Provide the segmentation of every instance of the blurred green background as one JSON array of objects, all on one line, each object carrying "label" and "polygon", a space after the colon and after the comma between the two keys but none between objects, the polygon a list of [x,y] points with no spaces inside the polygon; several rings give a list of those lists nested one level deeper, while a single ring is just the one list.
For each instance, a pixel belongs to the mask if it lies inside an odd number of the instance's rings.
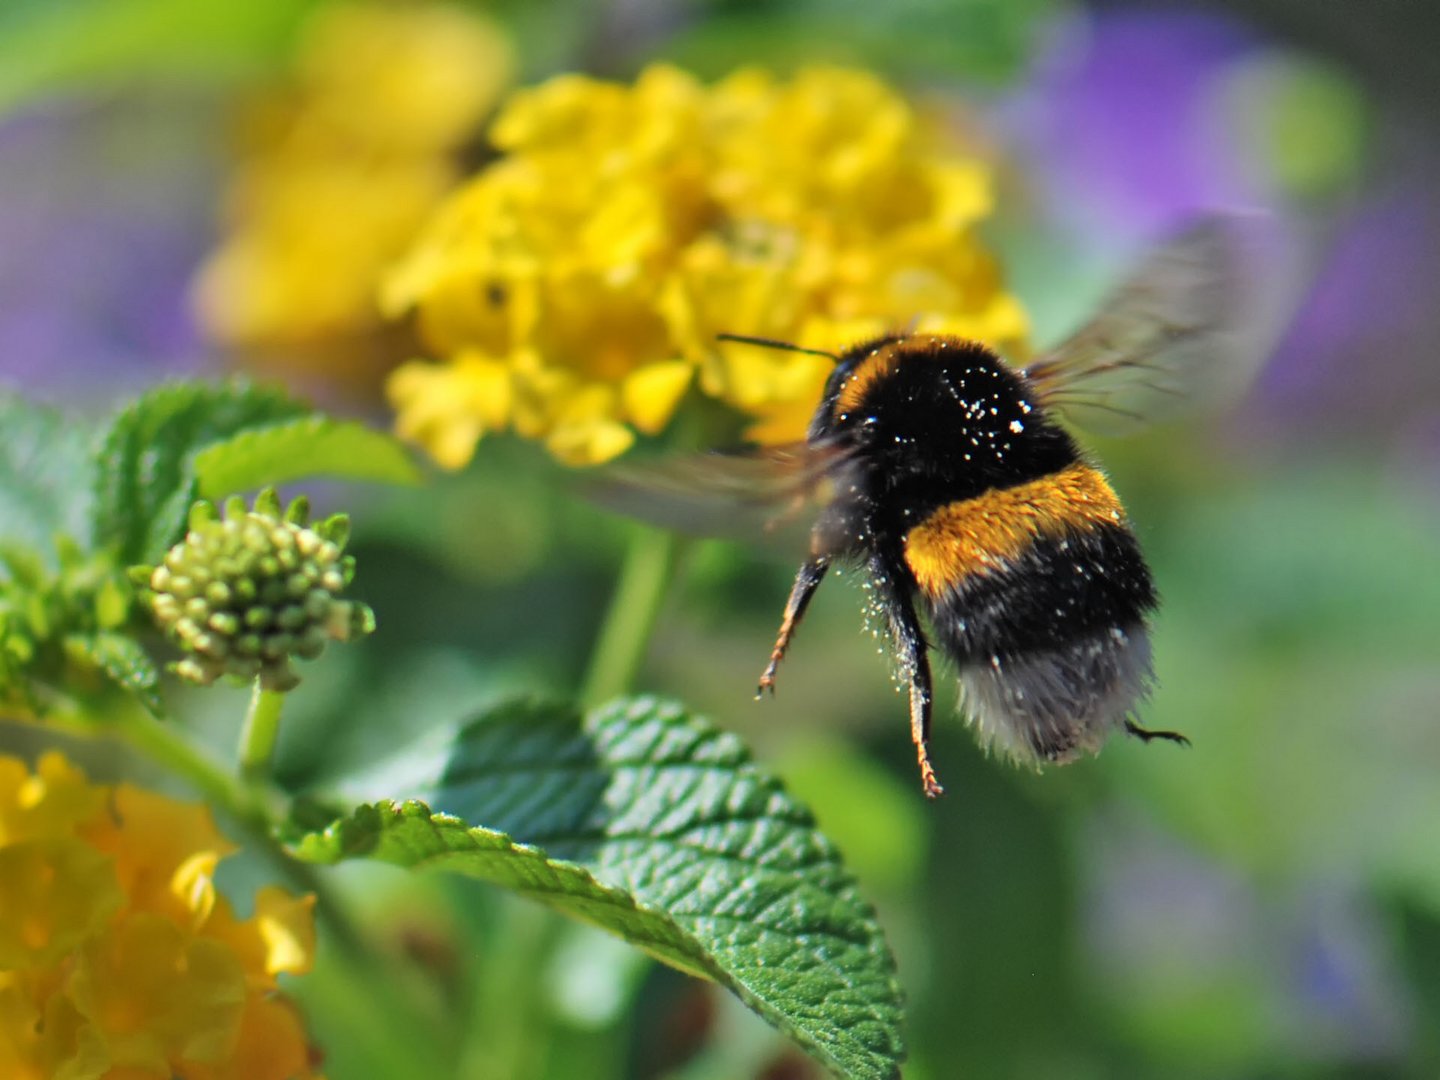
[{"label": "blurred green background", "polygon": [[[935,805],[920,798],[901,700],[863,624],[856,583],[822,589],[770,701],[750,700],[794,570],[786,555],[710,541],[693,548],[649,652],[641,687],[678,697],[742,735],[812,804],[879,906],[911,998],[909,1077],[1423,1077],[1440,1075],[1440,364],[1440,202],[1440,9],[1411,0],[1148,3],[979,0],[622,0],[499,0],[482,8],[513,38],[522,82],[571,69],[624,78],[659,57],[713,76],[742,63],[856,62],[933,101],[994,156],[1002,185],[990,236],[1044,343],[1073,324],[1142,239],[1207,207],[1238,202],[1279,207],[1316,251],[1305,297],[1247,397],[1219,412],[1096,448],[1129,506],[1166,601],[1154,634],[1160,684],[1144,722],[1190,735],[1190,751],[1115,740],[1100,759],[1038,776],[983,757],[955,713],[949,681],[933,750],[949,794]],[[245,351],[207,345],[187,299],[196,267],[214,245],[239,104],[285,73],[310,5],[287,0],[5,0],[0,26],[0,382],[71,408],[97,410],[168,375],[250,367]],[[346,489],[320,495],[356,518],[357,593],[375,608],[382,632],[316,666],[290,708],[281,771],[298,788],[374,763],[396,746],[514,692],[576,687],[613,583],[628,527],[577,498],[536,447],[496,437],[466,471],[405,492]],[[416,1076],[415,1037],[459,1077],[807,1078],[815,1070],[731,1000],[594,934],[469,884],[369,869],[339,876],[402,969],[422,1027],[407,1032],[373,1022],[360,989],[321,969],[295,986],[336,1080]],[[382,407],[339,368],[295,362],[294,374],[332,406],[387,421]],[[192,695],[193,713],[220,734],[241,708],[223,695]],[[284,349],[263,370],[286,375]]]}]

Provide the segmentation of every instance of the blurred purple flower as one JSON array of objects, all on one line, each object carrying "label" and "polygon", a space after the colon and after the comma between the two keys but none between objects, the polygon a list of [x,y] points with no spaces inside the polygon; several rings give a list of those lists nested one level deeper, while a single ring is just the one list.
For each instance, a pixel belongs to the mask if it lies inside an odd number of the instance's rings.
[{"label": "blurred purple flower", "polygon": [[1373,193],[1336,224],[1331,246],[1302,306],[1261,379],[1249,411],[1252,420],[1277,408],[1325,418],[1328,430],[1354,434],[1369,429],[1389,433],[1404,425],[1396,422],[1429,404],[1430,421],[1440,420],[1440,368],[1431,359],[1440,341],[1440,308],[1435,305],[1433,283],[1440,274],[1440,217],[1431,192],[1440,163],[1432,161],[1428,170],[1415,160],[1402,176],[1390,178],[1383,191]]},{"label": "blurred purple flower", "polygon": [[[1433,304],[1431,283],[1440,278],[1440,214],[1432,195],[1440,167],[1440,140],[1397,118],[1398,111],[1381,99],[1364,102],[1374,134],[1369,141],[1368,186],[1342,164],[1328,193],[1298,191],[1291,206],[1275,205],[1284,185],[1267,153],[1283,153],[1262,140],[1266,127],[1247,128],[1249,102],[1272,85],[1242,76],[1299,54],[1286,52],[1236,20],[1209,13],[1174,10],[1099,12],[1059,34],[1025,89],[998,108],[998,118],[1048,219],[1071,237],[1077,258],[1111,261],[1116,250],[1134,249],[1189,217],[1214,207],[1270,205],[1305,232],[1324,235],[1312,269],[1316,277],[1251,396],[1217,433],[1219,444],[1243,453],[1256,442],[1308,443],[1322,437],[1343,453],[1343,438],[1359,443],[1416,438],[1414,432],[1440,422],[1440,368],[1431,359],[1440,346],[1440,305]],[[1320,103],[1306,99],[1288,117],[1303,135]]]},{"label": "blurred purple flower", "polygon": [[1029,171],[1053,215],[1084,229],[1122,238],[1152,236],[1202,208],[1254,201],[1255,194],[1234,157],[1217,144],[1210,99],[1219,72],[1239,58],[1262,47],[1255,36],[1238,23],[1206,13],[1171,11],[1102,14],[1064,29],[1023,92],[1002,110],[1002,124],[1018,138],[1018,153],[1032,164]]},{"label": "blurred purple flower", "polygon": [[[1254,1026],[1249,1032],[1232,1031],[1233,1045],[1210,1044],[1215,1061],[1276,1060],[1299,1053],[1312,1061],[1389,1061],[1404,1053],[1412,1032],[1411,1016],[1390,942],[1361,885],[1314,880],[1291,890],[1263,890],[1242,872],[1190,846],[1125,808],[1113,807],[1094,816],[1084,834],[1082,866],[1087,877],[1085,924],[1087,944],[1106,995],[1123,1011],[1142,1001],[1150,1008],[1194,1011],[1249,1002]],[[1184,1040],[1178,1024],[1170,1037]]]},{"label": "blurred purple flower", "polygon": [[1281,915],[1282,935],[1290,962],[1290,992],[1284,1012],[1297,1053],[1312,1060],[1391,1060],[1404,1050],[1411,1026],[1409,1012],[1397,988],[1403,983],[1394,965],[1390,939],[1376,912],[1362,900],[1362,891],[1318,883],[1294,901],[1294,909]]},{"label": "blurred purple flower", "polygon": [[185,299],[190,272],[209,242],[218,143],[213,118],[205,108],[158,100],[119,99],[105,102],[54,103],[0,120],[0,311],[0,384],[52,399],[102,400],[197,366],[201,350]]}]

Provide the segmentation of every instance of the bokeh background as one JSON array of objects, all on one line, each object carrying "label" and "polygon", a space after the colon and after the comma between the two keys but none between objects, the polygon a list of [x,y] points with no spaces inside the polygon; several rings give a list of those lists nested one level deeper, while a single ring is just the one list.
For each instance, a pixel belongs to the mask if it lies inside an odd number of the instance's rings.
[{"label": "bokeh background", "polygon": [[[863,622],[856,583],[822,589],[771,702],[750,701],[794,569],[786,554],[717,541],[695,545],[665,609],[640,681],[740,732],[813,806],[881,909],[911,1000],[909,1077],[1371,1077],[1440,1075],[1440,311],[1440,9],[1414,0],[1082,3],[1053,0],[498,0],[448,8],[435,30],[450,59],[358,38],[330,58],[306,48],[331,4],[290,0],[5,0],[0,18],[0,382],[74,410],[98,410],[169,375],[248,372],[292,382],[338,410],[388,423],[378,378],[407,349],[334,270],[383,262],[438,193],[485,157],[484,118],[500,88],[571,70],[623,78],[662,58],[712,78],[743,64],[849,63],[872,68],[934,109],[992,160],[1001,185],[987,233],[1043,344],[1075,323],[1144,240],[1214,205],[1270,205],[1306,237],[1308,274],[1274,354],[1242,401],[1126,441],[1095,443],[1131,511],[1165,597],[1155,636],[1160,686],[1144,720],[1191,736],[1191,750],[1116,740],[1098,760],[1037,776],[983,757],[956,715],[946,681],[934,751],[949,793],[933,806],[919,796],[902,702]],[[485,440],[469,468],[406,492],[334,489],[356,520],[357,590],[377,611],[381,633],[318,664],[291,705],[281,768],[287,783],[318,786],[510,693],[575,688],[614,582],[628,527],[576,497],[540,449],[503,436]],[[416,1002],[410,1027],[368,1013],[364,991],[321,969],[296,985],[332,1076],[798,1078],[817,1073],[735,1003],[604,938],[469,884],[369,870],[341,876]],[[496,86],[437,85],[434,129],[396,146],[364,143],[388,81],[490,55]],[[272,136],[308,65],[308,93],[350,106],[360,148],[333,174]],[[276,268],[225,246],[283,213],[337,213],[350,225]],[[197,694],[189,711],[220,733],[236,702]],[[266,172],[279,161],[310,181],[299,194]]]}]

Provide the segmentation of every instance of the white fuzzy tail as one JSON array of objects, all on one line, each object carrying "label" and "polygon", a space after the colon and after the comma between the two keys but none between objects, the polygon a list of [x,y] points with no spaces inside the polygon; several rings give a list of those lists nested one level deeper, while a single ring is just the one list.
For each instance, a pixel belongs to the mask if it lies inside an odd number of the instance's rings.
[{"label": "white fuzzy tail", "polygon": [[1151,652],[1146,628],[1138,625],[1129,629],[1109,628],[1052,650],[1012,657],[992,656],[987,662],[968,665],[960,671],[961,705],[985,746],[996,748],[1018,761],[1037,764],[1071,762],[1085,752],[1096,753],[1112,730],[1122,726],[1152,685]]}]

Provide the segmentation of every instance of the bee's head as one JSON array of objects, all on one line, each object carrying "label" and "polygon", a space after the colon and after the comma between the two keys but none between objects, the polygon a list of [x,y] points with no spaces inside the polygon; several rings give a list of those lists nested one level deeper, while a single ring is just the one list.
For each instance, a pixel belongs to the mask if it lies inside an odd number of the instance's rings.
[{"label": "bee's head", "polygon": [[1076,449],[1062,430],[1049,423],[1025,378],[984,345],[959,338],[923,335],[879,339],[844,354],[828,384],[827,393],[812,422],[811,438],[838,438],[851,444],[858,456],[886,475],[900,477],[918,475],[949,477],[980,490],[1009,482],[1017,464],[1059,468],[1073,459]]}]

